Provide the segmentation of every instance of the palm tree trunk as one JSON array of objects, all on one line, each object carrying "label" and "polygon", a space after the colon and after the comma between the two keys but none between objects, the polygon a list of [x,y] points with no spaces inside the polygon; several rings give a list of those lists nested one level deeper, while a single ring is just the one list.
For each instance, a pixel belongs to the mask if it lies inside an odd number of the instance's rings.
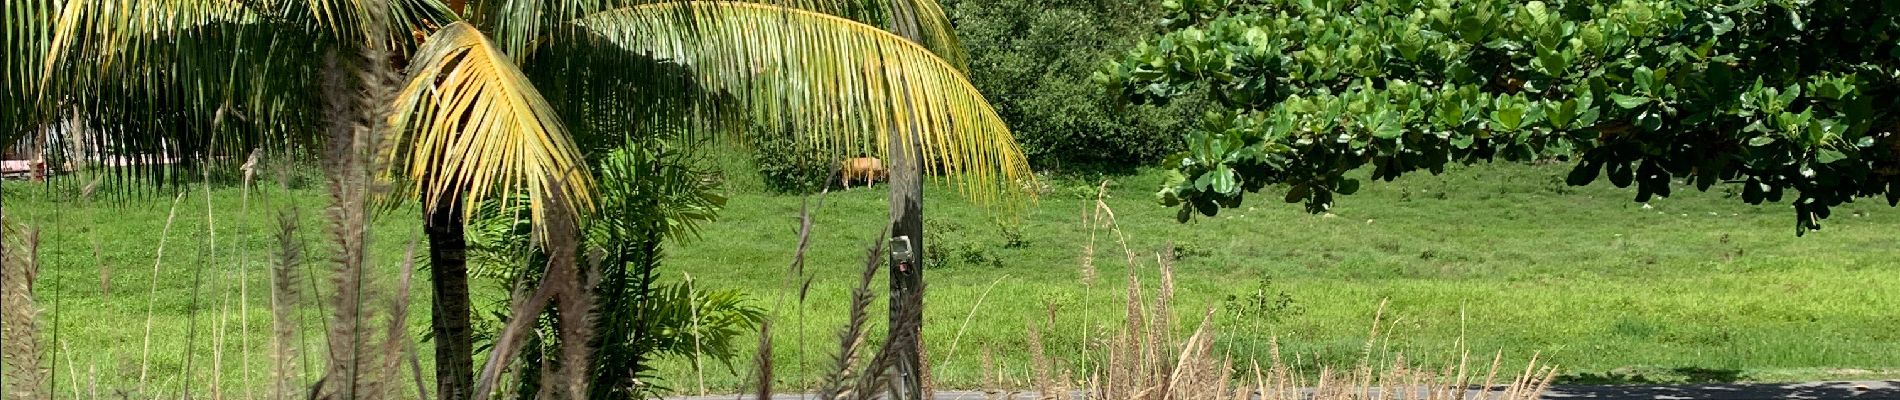
[{"label": "palm tree trunk", "polygon": [[[890,274],[890,326],[911,330],[911,342],[895,344],[902,348],[896,362],[897,378],[893,396],[902,400],[922,400],[927,398],[924,388],[930,384],[923,379],[928,375],[921,348],[924,306],[922,293],[924,289],[923,264],[925,257],[923,203],[923,145],[921,132],[914,126],[907,132],[896,132],[900,136],[889,140],[887,152],[892,159],[888,178],[892,238],[907,237],[912,255],[908,260],[892,259],[893,268]],[[918,22],[918,14],[909,1],[891,1],[893,13],[889,28],[892,33],[919,44],[924,43]],[[909,96],[901,96],[902,107],[916,108]],[[903,337],[893,333],[892,338]]]},{"label": "palm tree trunk", "polygon": [[460,200],[448,198],[437,204],[433,211],[425,213],[425,233],[429,239],[430,265],[433,299],[432,325],[436,358],[437,392],[442,400],[465,400],[470,398],[473,381],[471,307],[466,258],[466,241]]}]

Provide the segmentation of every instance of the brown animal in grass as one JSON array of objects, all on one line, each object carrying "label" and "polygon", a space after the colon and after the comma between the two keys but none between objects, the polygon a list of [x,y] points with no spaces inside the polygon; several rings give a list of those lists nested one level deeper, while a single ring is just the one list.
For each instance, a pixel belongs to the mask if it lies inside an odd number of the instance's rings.
[{"label": "brown animal in grass", "polygon": [[872,157],[857,157],[840,161],[840,182],[846,191],[851,188],[853,181],[862,180],[867,187],[881,179],[886,178],[887,171],[879,159]]}]

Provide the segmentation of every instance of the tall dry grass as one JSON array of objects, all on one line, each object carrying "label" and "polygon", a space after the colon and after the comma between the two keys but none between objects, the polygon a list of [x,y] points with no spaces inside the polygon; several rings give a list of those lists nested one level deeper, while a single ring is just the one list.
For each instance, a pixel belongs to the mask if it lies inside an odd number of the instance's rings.
[{"label": "tall dry grass", "polygon": [[[1278,337],[1270,339],[1266,360],[1220,352],[1220,330],[1214,323],[1215,308],[1199,310],[1199,323],[1187,338],[1177,337],[1173,246],[1156,253],[1153,266],[1145,265],[1116,221],[1114,210],[1108,206],[1104,183],[1092,210],[1083,210],[1082,221],[1092,237],[1082,248],[1080,282],[1092,291],[1100,276],[1096,261],[1097,235],[1107,235],[1121,248],[1126,266],[1124,313],[1116,328],[1097,339],[1085,325],[1081,347],[1067,360],[1046,348],[1046,333],[1070,327],[1055,326],[1054,308],[1047,319],[1031,317],[1025,326],[1035,396],[1040,399],[1127,400],[1253,400],[1468,399],[1527,400],[1539,398],[1556,375],[1556,367],[1540,365],[1534,355],[1522,372],[1502,370],[1504,355],[1496,354],[1488,366],[1472,364],[1468,350],[1434,359],[1373,351],[1382,334],[1384,303],[1379,304],[1359,361],[1354,366],[1319,366],[1317,371],[1283,358]],[[821,400],[897,398],[893,353],[915,337],[888,336],[880,349],[867,347],[869,308],[875,296],[869,285],[885,257],[879,240],[867,250],[865,267],[850,295],[846,321],[837,334],[837,348],[815,394]],[[774,376],[770,325],[762,326],[759,352],[751,373],[755,399],[771,399]],[[1016,386],[997,365],[993,347],[983,343],[980,356],[982,383],[993,390]],[[809,240],[811,226],[808,207],[803,214],[790,282],[796,281]],[[986,390],[986,399],[1016,399],[1016,391]],[[886,331],[892,336],[917,330],[900,327]],[[943,362],[954,359],[959,333]],[[1156,283],[1143,282],[1145,273],[1155,274]],[[976,316],[982,299],[966,319]]]},{"label": "tall dry grass", "polygon": [[[331,317],[327,324],[328,361],[324,374],[310,390],[310,397],[318,399],[376,399],[401,398],[401,365],[405,352],[413,349],[406,331],[408,296],[414,272],[414,237],[411,241],[398,281],[390,288],[383,288],[369,273],[368,251],[371,238],[368,230],[372,199],[387,191],[378,175],[387,161],[384,134],[390,130],[387,105],[391,103],[400,77],[388,62],[390,51],[385,24],[377,22],[388,18],[386,9],[367,7],[366,42],[355,54],[331,56],[329,63],[344,68],[329,68],[325,78],[326,111],[330,122],[325,165],[331,204],[326,211],[333,250],[330,277],[333,288],[329,301]],[[374,307],[379,299],[386,308]]]},{"label": "tall dry grass", "polygon": [[[302,376],[296,367],[298,356],[297,348],[299,328],[295,314],[301,297],[296,284],[299,280],[296,270],[303,265],[303,245],[298,235],[301,216],[294,202],[279,211],[275,236],[277,246],[270,269],[270,293],[269,308],[272,318],[271,335],[268,339],[271,359],[270,388],[266,398],[274,400],[288,400],[298,395]],[[278,183],[287,189],[287,179],[279,179]],[[279,173],[280,177],[287,174],[288,168],[282,168]]]},{"label": "tall dry grass", "polygon": [[[1077,375],[1056,360],[1045,360],[1040,329],[1032,323],[1027,330],[1039,395],[1046,400],[1076,395],[1086,400],[1295,400],[1419,399],[1426,400],[1475,398],[1509,400],[1538,398],[1556,375],[1556,367],[1540,365],[1534,355],[1522,372],[1501,370],[1503,354],[1496,354],[1488,367],[1472,367],[1469,351],[1437,356],[1437,369],[1401,353],[1385,354],[1374,352],[1384,315],[1384,302],[1376,313],[1358,363],[1352,367],[1320,366],[1317,371],[1304,370],[1282,358],[1278,338],[1271,339],[1264,367],[1259,359],[1216,351],[1220,330],[1214,323],[1215,308],[1200,310],[1200,323],[1186,339],[1176,338],[1172,245],[1157,253],[1153,271],[1160,278],[1152,287],[1142,282],[1143,265],[1115,220],[1115,214],[1107,203],[1105,185],[1096,200],[1094,213],[1084,215],[1093,237],[1097,230],[1107,230],[1122,248],[1128,269],[1125,281],[1125,310],[1120,326],[1095,349],[1084,349],[1085,357],[1072,363],[1096,368]],[[1086,285],[1095,280],[1094,243],[1085,246],[1080,271]],[[1474,381],[1476,372],[1483,372],[1484,380]]]},{"label": "tall dry grass", "polygon": [[[4,380],[4,394],[6,398],[23,399],[47,399],[51,394],[46,382],[48,371],[41,367],[38,321],[40,311],[34,297],[33,284],[39,270],[38,259],[39,236],[36,229],[27,228],[5,237],[15,242],[3,244],[4,254],[0,254],[0,380]],[[13,230],[12,226],[0,221],[0,229]]]}]

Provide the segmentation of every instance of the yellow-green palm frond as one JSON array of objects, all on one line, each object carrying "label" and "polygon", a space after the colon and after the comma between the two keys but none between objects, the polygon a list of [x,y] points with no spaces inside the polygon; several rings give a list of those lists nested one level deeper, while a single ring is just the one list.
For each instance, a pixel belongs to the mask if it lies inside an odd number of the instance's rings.
[{"label": "yellow-green palm frond", "polygon": [[[821,13],[841,17],[869,25],[880,26],[900,37],[911,39],[958,68],[962,72],[967,73],[968,56],[958,40],[952,25],[940,4],[935,0],[744,0],[750,2],[784,7]],[[678,0],[636,1],[632,6],[652,4],[682,3]]]},{"label": "yellow-green palm frond", "polygon": [[[582,156],[553,109],[507,55],[479,31],[464,21],[448,25],[430,37],[418,51],[408,73],[408,83],[397,96],[392,135],[392,169],[403,169],[429,208],[447,201],[473,202],[488,198],[510,199],[525,193],[535,220],[544,220],[548,196],[562,195],[578,210],[592,210],[592,183]],[[480,207],[463,207],[472,213]]]},{"label": "yellow-green palm frond", "polygon": [[928,172],[955,180],[961,190],[978,202],[990,202],[1007,193],[1023,193],[1021,184],[1033,178],[1009,129],[975,88],[951,65],[918,44],[878,28],[834,16],[802,10],[744,2],[687,2],[637,6],[598,14],[575,22],[583,29],[630,52],[685,64],[704,87],[733,94],[745,100],[755,122],[776,130],[798,130],[807,143],[842,156],[859,152],[883,153],[890,140],[908,140],[912,131],[920,135]]},{"label": "yellow-green palm frond", "polygon": [[44,71],[44,66],[58,34],[56,23],[64,8],[55,0],[8,0],[0,9],[0,20],[8,21],[0,29],[0,139],[0,143],[13,144],[21,137],[44,110],[40,103],[40,87],[49,76]]},{"label": "yellow-green palm frond", "polygon": [[[322,55],[333,50],[348,52],[361,45],[368,26],[356,26],[370,6],[390,9],[386,33],[395,41],[429,32],[442,20],[454,18],[435,0],[22,0],[8,2],[9,32],[21,40],[9,40],[8,63],[10,87],[29,91],[41,102],[96,111],[123,111],[130,107],[111,96],[144,98],[149,105],[165,105],[171,115],[189,114],[209,121],[227,115],[248,115],[283,127],[291,122],[264,116],[316,105],[285,98],[308,97],[312,69],[321,67]],[[147,132],[159,136],[177,132]],[[121,121],[98,121],[109,126]]]},{"label": "yellow-green palm frond", "polygon": [[[680,0],[472,0],[468,19],[483,30],[491,33],[500,47],[519,60],[524,60],[532,42],[546,39],[548,35],[561,33],[560,26],[597,13],[632,7],[686,3]],[[966,73],[968,57],[958,41],[951,24],[937,0],[739,0],[745,2],[779,6],[833,15],[872,25],[883,26],[902,37],[911,38]]]},{"label": "yellow-green palm frond", "polygon": [[362,24],[370,19],[367,12],[381,7],[388,12],[373,20],[385,21],[385,25],[376,31],[384,31],[399,43],[408,38],[415,42],[413,35],[419,33],[425,35],[444,25],[460,19],[438,0],[161,0],[166,1],[192,1],[236,4],[273,22],[299,27],[308,32],[321,34],[343,42],[356,42],[364,40],[363,34],[372,28]]},{"label": "yellow-green palm frond", "polygon": [[900,36],[916,41],[965,73],[968,73],[968,57],[957,37],[947,16],[938,2],[934,0],[889,0],[890,9],[892,15],[889,19],[890,31]]},{"label": "yellow-green palm frond", "polygon": [[[206,33],[211,25],[222,24],[242,25],[256,21],[257,15],[250,9],[236,2],[199,0],[168,0],[141,2],[98,0],[75,0],[62,2],[55,16],[48,19],[31,21],[27,23],[50,23],[51,38],[45,46],[39,86],[43,91],[54,76],[90,77],[107,75],[122,62],[139,63],[146,54],[170,52],[175,49],[163,45],[191,39]],[[77,69],[80,59],[91,69]],[[76,68],[55,70],[63,66],[72,66]]]},{"label": "yellow-green palm frond", "polygon": [[[56,64],[82,57],[104,72],[121,62],[136,63],[144,60],[140,56],[158,56],[178,52],[181,40],[211,36],[228,36],[250,25],[269,25],[265,28],[278,35],[300,35],[349,47],[361,42],[367,27],[360,26],[369,7],[384,7],[390,11],[386,29],[393,39],[409,38],[415,33],[426,33],[455,19],[437,0],[250,0],[69,0],[56,7],[55,15],[33,21],[48,21],[52,35],[43,48],[44,78],[52,76]],[[46,0],[23,0],[23,4],[34,3],[53,4]]]},{"label": "yellow-green palm frond", "polygon": [[47,129],[49,140],[65,141],[55,148],[69,161],[137,166],[109,169],[111,176],[153,178],[162,184],[195,174],[187,166],[221,155],[241,155],[263,142],[286,136],[315,114],[314,77],[321,68],[323,46],[304,33],[239,2],[210,0],[84,0],[50,1],[27,0],[7,7],[38,8],[44,13],[13,26],[43,33],[33,46],[32,66],[21,65],[33,79],[20,83],[31,91],[38,115],[8,125],[33,127],[48,126],[55,120],[81,123],[85,129]]}]

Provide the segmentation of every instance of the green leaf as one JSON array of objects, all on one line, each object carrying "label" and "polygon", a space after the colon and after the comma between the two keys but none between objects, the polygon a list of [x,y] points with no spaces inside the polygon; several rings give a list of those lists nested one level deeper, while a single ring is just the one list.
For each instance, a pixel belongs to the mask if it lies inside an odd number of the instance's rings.
[{"label": "green leaf", "polygon": [[1335,192],[1344,195],[1351,195],[1357,192],[1361,186],[1361,182],[1355,179],[1345,178],[1340,181],[1335,190]]},{"label": "green leaf", "polygon": [[1455,147],[1459,149],[1469,149],[1475,142],[1475,136],[1467,134],[1454,133],[1449,142]]},{"label": "green leaf", "polygon": [[1816,157],[1817,161],[1823,164],[1830,164],[1846,158],[1846,155],[1838,151],[1830,149],[1823,149],[1818,151]]},{"label": "green leaf", "polygon": [[1637,87],[1644,93],[1648,93],[1653,90],[1654,80],[1655,76],[1654,71],[1646,66],[1639,66],[1632,73],[1633,80]]},{"label": "green leaf", "polygon": [[1373,133],[1376,137],[1383,139],[1394,139],[1400,137],[1404,132],[1402,124],[1396,120],[1396,117],[1386,116],[1377,120],[1377,125],[1374,126]]},{"label": "green leaf", "polygon": [[1584,161],[1576,165],[1566,177],[1566,183],[1571,186],[1584,186],[1589,184],[1595,180],[1600,174],[1601,164],[1596,162]]},{"label": "green leaf", "polygon": [[1552,123],[1553,127],[1559,129],[1566,129],[1575,117],[1578,106],[1578,102],[1574,99],[1568,99],[1561,102],[1557,102],[1547,103],[1548,110],[1546,113]]},{"label": "green leaf", "polygon": [[1301,202],[1311,194],[1311,189],[1309,185],[1302,183],[1298,184],[1292,185],[1283,200],[1287,203],[1294,203]]},{"label": "green leaf", "polygon": [[1236,188],[1235,172],[1229,167],[1225,165],[1218,165],[1213,170],[1203,174],[1197,179],[1196,184],[1198,190],[1205,191],[1210,191],[1225,195],[1229,195],[1234,193]]},{"label": "green leaf", "polygon": [[1498,124],[1497,128],[1504,131],[1515,131],[1519,129],[1523,121],[1525,110],[1513,104],[1512,106],[1500,108],[1493,111],[1493,121]]},{"label": "green leaf", "polygon": [[1625,162],[1613,162],[1607,165],[1607,174],[1613,184],[1617,187],[1621,188],[1628,187],[1633,180],[1634,176],[1633,169]]},{"label": "green leaf", "polygon": [[1743,185],[1743,201],[1749,204],[1760,204],[1762,200],[1766,197],[1766,188],[1756,178],[1751,178]]},{"label": "green leaf", "polygon": [[1621,94],[1611,94],[1610,97],[1619,107],[1626,109],[1634,109],[1650,102],[1651,98],[1632,96]]},{"label": "green leaf", "polygon": [[1775,142],[1777,140],[1771,136],[1759,136],[1749,140],[1748,143],[1749,146],[1758,147],[1766,146]]}]

